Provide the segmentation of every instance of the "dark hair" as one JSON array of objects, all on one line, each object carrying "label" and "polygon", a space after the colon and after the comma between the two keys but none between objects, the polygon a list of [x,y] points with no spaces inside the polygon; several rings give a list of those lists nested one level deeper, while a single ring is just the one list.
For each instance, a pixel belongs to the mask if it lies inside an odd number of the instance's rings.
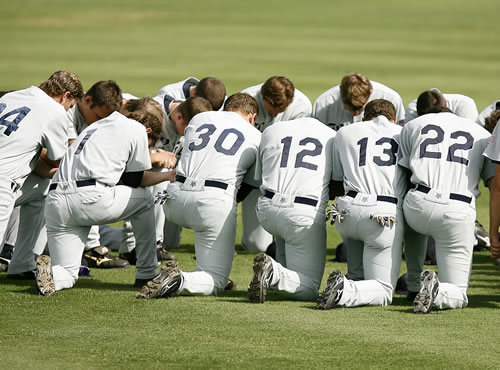
[{"label": "dark hair", "polygon": [[485,123],[484,128],[490,132],[491,134],[495,128],[497,124],[500,119],[500,110],[495,110],[491,112],[491,114],[487,117],[485,119]]},{"label": "dark hair", "polygon": [[162,121],[154,114],[153,114],[146,109],[141,109],[130,113],[126,116],[129,118],[137,121],[143,124],[145,128],[150,128],[152,132],[148,133],[148,138],[152,139],[154,144],[158,140],[162,133]]},{"label": "dark hair", "polygon": [[209,101],[211,105],[213,110],[219,110],[222,106],[224,102],[226,95],[226,90],[224,84],[219,80],[215,78],[211,77],[206,77],[199,81],[196,87],[196,96],[202,97]]},{"label": "dark hair", "polygon": [[436,106],[446,107],[446,100],[441,92],[436,89],[427,90],[420,94],[417,100],[417,112],[419,116],[429,113],[429,109]]},{"label": "dark hair", "polygon": [[385,116],[388,120],[392,121],[396,121],[396,110],[393,104],[389,101],[382,99],[374,99],[366,104],[364,111],[364,115],[363,120],[366,121],[371,120],[381,115]]},{"label": "dark hair", "polygon": [[281,76],[273,76],[268,79],[261,87],[261,93],[264,100],[269,103],[272,107],[283,111],[290,105],[293,100],[295,89],[293,84],[287,77]]},{"label": "dark hair", "polygon": [[237,93],[230,96],[226,101],[224,107],[224,111],[239,112],[246,114],[259,114],[259,109],[257,101],[251,96],[245,93]]},{"label": "dark hair", "polygon": [[128,112],[134,112],[139,110],[144,109],[153,114],[157,116],[162,123],[164,120],[164,113],[161,104],[156,101],[150,97],[144,97],[137,99],[131,99],[126,102],[124,106]]},{"label": "dark hair", "polygon": [[448,107],[444,106],[434,106],[430,108],[424,114],[436,113],[440,113],[445,112],[453,113]]},{"label": "dark hair", "polygon": [[209,101],[204,98],[196,96],[188,98],[177,107],[177,110],[181,113],[186,124],[197,114],[203,112],[212,110],[212,107]]},{"label": "dark hair", "polygon": [[121,107],[122,103],[122,96],[120,87],[112,80],[104,80],[96,83],[86,92],[85,96],[89,96],[92,97],[92,103],[91,108],[98,106],[103,106],[107,108],[110,112],[119,111]]},{"label": "dark hair", "polygon": [[52,98],[60,96],[67,92],[70,92],[70,97],[77,100],[81,100],[83,96],[83,90],[82,85],[78,77],[74,74],[70,72],[60,70],[53,73],[47,80],[40,84],[39,88]]}]

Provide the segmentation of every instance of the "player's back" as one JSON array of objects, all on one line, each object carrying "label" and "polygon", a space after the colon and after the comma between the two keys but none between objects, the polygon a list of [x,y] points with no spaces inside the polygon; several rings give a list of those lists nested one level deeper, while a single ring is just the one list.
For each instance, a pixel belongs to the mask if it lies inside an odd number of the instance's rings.
[{"label": "player's back", "polygon": [[59,170],[54,176],[54,182],[61,182],[94,179],[101,183],[113,186],[117,184],[123,172],[133,172],[145,170],[151,168],[151,161],[149,156],[147,136],[145,128],[139,122],[127,118],[118,112],[114,112],[109,116],[93,123],[80,134],[70,147],[62,159]]},{"label": "player's back", "polygon": [[401,134],[401,143],[402,157],[399,164],[411,169],[412,173],[411,182],[447,192],[462,194],[468,196],[479,196],[478,185],[480,177],[485,170],[484,165],[483,153],[490,135],[486,130],[472,121],[447,112],[423,115],[405,125]]},{"label": "player's back", "polygon": [[337,181],[343,181],[346,193],[351,190],[362,193],[380,195],[387,195],[402,198],[406,190],[406,183],[404,171],[397,166],[397,156],[399,145],[399,137],[402,127],[389,121],[385,116],[380,116],[372,121],[359,122],[343,127],[338,131],[334,142],[333,179]]},{"label": "player's back", "polygon": [[[64,108],[39,88],[33,86],[26,89],[12,92],[5,95],[0,99],[0,175],[13,179],[18,179],[27,176],[33,168],[43,146],[51,148],[51,144],[57,147],[58,154],[67,142],[67,128],[48,125],[52,120],[60,115],[64,116],[65,112]],[[53,143],[47,142],[51,137],[56,139]]]},{"label": "player's back", "polygon": [[278,122],[266,129],[262,135],[261,145],[259,151],[259,163],[262,175],[262,188],[276,193],[306,197],[320,200],[320,208],[326,205],[328,198],[328,186],[331,176],[331,161],[332,145],[335,132],[314,118],[304,117],[295,120]]},{"label": "player's back", "polygon": [[199,81],[196,77],[189,77],[181,81],[163,86],[159,91],[157,95],[160,96],[169,95],[176,99],[184,100],[190,97],[190,88],[197,85]]},{"label": "player's back", "polygon": [[206,179],[219,181],[239,187],[248,169],[254,165],[256,158],[261,135],[259,131],[237,113],[220,111],[212,111],[196,114],[185,129],[184,140],[184,145],[177,171],[179,175],[191,178]]}]

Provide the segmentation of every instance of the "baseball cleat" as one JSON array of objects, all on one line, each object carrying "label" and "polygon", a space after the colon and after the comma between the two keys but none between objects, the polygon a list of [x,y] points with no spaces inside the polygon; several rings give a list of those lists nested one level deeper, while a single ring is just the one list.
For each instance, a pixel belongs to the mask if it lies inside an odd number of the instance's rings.
[{"label": "baseball cleat", "polygon": [[51,296],[55,294],[55,285],[52,272],[51,263],[51,258],[46,255],[39,255],[36,260],[36,281],[38,288],[40,294],[44,296]]},{"label": "baseball cleat", "polygon": [[480,249],[489,249],[491,245],[490,240],[489,234],[485,229],[483,225],[476,220],[475,223],[475,236],[477,240],[477,244],[476,247]]},{"label": "baseball cleat", "polygon": [[118,258],[111,256],[107,247],[105,246],[100,246],[87,251],[82,255],[86,260],[89,267],[102,268],[124,268],[130,266],[129,262],[125,259]]},{"label": "baseball cleat", "polygon": [[157,256],[159,261],[165,261],[172,260],[176,260],[176,255],[165,248],[164,248],[162,243],[158,241],[157,246]]},{"label": "baseball cleat", "polygon": [[345,275],[342,271],[338,270],[339,271],[333,271],[328,278],[327,285],[323,292],[318,298],[316,308],[320,310],[328,310],[332,308],[337,305],[341,298],[343,292]]},{"label": "baseball cleat", "polygon": [[264,303],[267,292],[270,286],[271,281],[273,276],[273,268],[271,258],[264,253],[260,253],[255,256],[253,266],[253,276],[251,281],[248,287],[248,296],[251,303]]},{"label": "baseball cleat", "polygon": [[166,265],[163,266],[159,275],[154,278],[142,287],[141,291],[137,294],[136,298],[148,299],[157,298],[167,298],[172,296],[179,290],[182,280],[182,275],[178,263],[175,261],[167,261]]},{"label": "baseball cleat", "polygon": [[435,299],[438,293],[439,289],[439,282],[436,273],[432,270],[425,270],[421,272],[420,281],[420,291],[416,296],[413,303],[415,313],[426,314],[430,312],[432,308]]}]

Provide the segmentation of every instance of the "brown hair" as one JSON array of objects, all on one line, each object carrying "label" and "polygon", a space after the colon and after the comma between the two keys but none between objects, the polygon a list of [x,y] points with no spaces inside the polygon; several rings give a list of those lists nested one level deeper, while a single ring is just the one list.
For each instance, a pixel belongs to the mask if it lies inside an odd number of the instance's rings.
[{"label": "brown hair", "polygon": [[367,77],[359,73],[351,73],[343,76],[340,86],[340,90],[341,98],[345,108],[352,112],[354,112],[362,110],[371,95],[372,87],[370,82]]},{"label": "brown hair", "polygon": [[70,93],[70,97],[77,100],[81,100],[83,96],[83,90],[82,85],[78,77],[74,74],[70,72],[60,70],[53,73],[47,80],[40,84],[39,88],[45,92],[48,95],[53,98],[63,95],[66,91]]},{"label": "brown hair", "polygon": [[442,93],[436,89],[431,89],[425,91],[419,95],[416,106],[418,115],[420,116],[425,114],[433,107],[438,106],[442,107],[446,107],[446,100]]},{"label": "brown hair", "polygon": [[381,115],[385,116],[388,120],[392,121],[396,121],[396,110],[393,104],[387,100],[381,99],[376,99],[367,103],[364,109],[364,115],[363,120],[366,121],[374,119]]},{"label": "brown hair", "polygon": [[161,105],[156,101],[150,97],[144,97],[139,99],[131,99],[126,102],[124,106],[128,112],[134,112],[143,109],[158,117],[158,118],[162,123],[164,120],[164,113]]},{"label": "brown hair", "polygon": [[182,116],[186,124],[197,114],[203,112],[212,110],[212,107],[209,101],[204,98],[196,96],[188,98],[177,107],[177,109]]},{"label": "brown hair", "polygon": [[237,93],[230,96],[226,101],[224,107],[224,111],[237,112],[242,113],[246,115],[251,114],[259,114],[259,109],[257,101],[251,96],[245,93]]},{"label": "brown hair", "polygon": [[215,78],[211,77],[206,77],[199,81],[196,87],[196,96],[198,96],[207,99],[210,103],[213,109],[217,111],[221,108],[224,102],[226,95],[226,89],[223,83],[219,80]]},{"label": "brown hair", "polygon": [[485,123],[484,128],[490,132],[491,133],[492,133],[496,126],[500,118],[500,110],[495,110],[491,112],[491,114],[487,117],[485,119]]},{"label": "brown hair", "polygon": [[90,108],[93,108],[97,106],[103,106],[107,108],[110,112],[119,111],[121,107],[122,103],[122,96],[120,87],[112,80],[104,80],[96,83],[86,92],[85,96],[89,96],[92,97],[92,104]]},{"label": "brown hair", "polygon": [[135,120],[143,124],[144,128],[150,128],[152,132],[148,133],[148,138],[152,139],[153,143],[158,140],[162,133],[162,121],[157,116],[146,109],[141,109],[132,112],[127,115],[128,118]]},{"label": "brown hair", "polygon": [[287,77],[281,76],[273,76],[268,79],[261,87],[261,93],[264,100],[269,103],[272,107],[283,111],[290,105],[293,100],[295,89],[293,84]]}]

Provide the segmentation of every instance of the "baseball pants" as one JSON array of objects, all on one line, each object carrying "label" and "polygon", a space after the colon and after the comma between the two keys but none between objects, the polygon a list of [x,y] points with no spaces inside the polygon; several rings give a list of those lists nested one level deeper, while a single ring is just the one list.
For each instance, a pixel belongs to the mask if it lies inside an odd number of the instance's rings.
[{"label": "baseball pants", "polygon": [[137,240],[136,252],[137,256],[137,269],[136,278],[141,279],[151,279],[157,275],[157,269],[156,244],[154,226],[153,198],[149,189],[141,188],[134,188],[120,185],[113,187],[100,184],[79,186],[77,181],[58,183],[56,188],[50,191],[46,199],[45,216],[47,227],[49,250],[52,260],[52,269],[56,290],[72,287],[78,278],[81,257],[91,226],[97,224],[112,223],[126,218],[130,218]]},{"label": "baseball pants", "polygon": [[464,308],[468,305],[467,290],[471,270],[473,247],[475,240],[474,232],[476,215],[474,198],[472,197],[470,203],[459,200],[450,199],[450,195],[442,192],[437,192],[431,189],[427,194],[414,189],[406,194],[403,208],[406,221],[416,232],[432,236],[435,240],[439,283],[439,291],[434,303],[438,308]]},{"label": "baseball pants", "polygon": [[241,242],[242,246],[246,251],[257,252],[265,252],[273,240],[272,235],[269,234],[260,224],[256,214],[256,205],[259,198],[262,194],[260,189],[253,189],[243,201],[241,205],[243,232]]},{"label": "baseball pants", "polygon": [[[258,200],[256,210],[257,217],[264,229],[275,237],[277,251],[284,251],[286,266],[272,258],[273,270],[273,275],[270,287],[290,293],[293,298],[300,300],[313,300],[317,298],[324,270],[326,258],[326,231],[325,216],[323,212],[318,212],[315,206],[304,204],[298,204],[293,202],[294,197],[281,194],[275,194],[272,199],[262,196]],[[280,201],[287,197],[287,202]]]}]

